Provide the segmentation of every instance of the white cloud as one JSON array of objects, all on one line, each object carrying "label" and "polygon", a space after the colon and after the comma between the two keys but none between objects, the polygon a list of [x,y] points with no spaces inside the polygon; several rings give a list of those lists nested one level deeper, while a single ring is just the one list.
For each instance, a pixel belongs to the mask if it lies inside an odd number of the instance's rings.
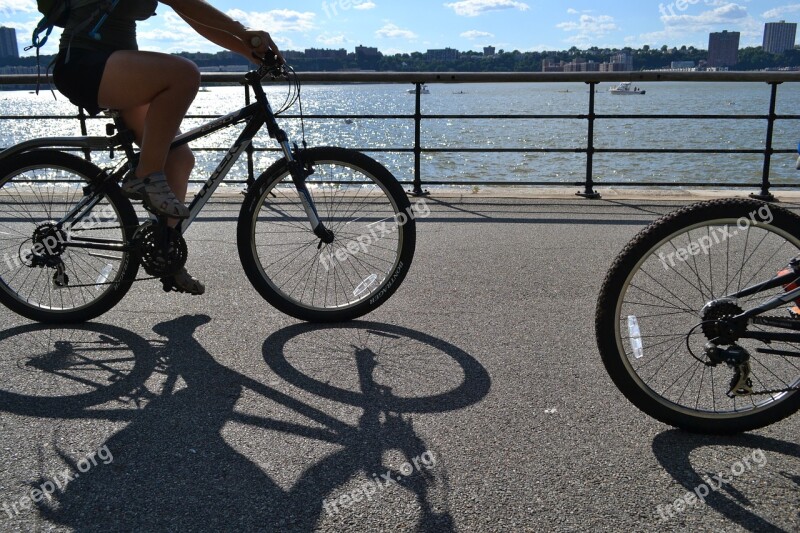
[{"label": "white cloud", "polygon": [[265,12],[247,12],[237,9],[227,11],[228,15],[249,27],[262,29],[276,35],[281,32],[293,32],[291,31],[303,32],[315,29],[315,13],[311,12],[301,12],[284,9],[273,10]]},{"label": "white cloud", "polygon": [[326,46],[340,46],[348,42],[344,34],[330,35],[326,34],[322,34],[317,37],[316,41]]},{"label": "white cloud", "polygon": [[376,36],[387,38],[399,38],[411,40],[416,39],[417,35],[413,32],[409,30],[402,29],[392,23],[388,23],[382,28],[375,32]]},{"label": "white cloud", "polygon": [[690,31],[698,31],[708,29],[717,25],[734,23],[748,18],[747,9],[743,6],[733,3],[728,3],[696,15],[684,14],[672,14],[672,12],[662,12],[661,19],[665,26]]},{"label": "white cloud", "polygon": [[476,30],[470,30],[460,34],[461,37],[472,40],[484,38],[493,38],[496,36],[493,34],[488,32]]},{"label": "white cloud", "polygon": [[374,9],[376,6],[375,2],[367,1],[365,2],[361,2],[363,3],[353,5],[353,9],[360,10],[367,10]]},{"label": "white cloud", "polygon": [[474,17],[478,16],[486,12],[509,9],[517,9],[521,11],[526,11],[531,8],[525,3],[513,0],[463,0],[443,5],[453,9],[455,13],[461,16]]},{"label": "white cloud", "polygon": [[590,15],[585,13],[580,15],[577,21],[570,21],[557,24],[556,27],[566,32],[575,33],[566,39],[566,41],[579,47],[587,47],[598,44],[598,39],[607,35],[620,29],[617,25],[614,18],[608,15]]},{"label": "white cloud", "polygon": [[762,14],[762,19],[785,19],[786,15],[791,13],[795,13],[800,11],[800,4],[793,4],[775,8],[768,11]]},{"label": "white cloud", "polygon": [[33,0],[0,0],[0,13],[7,15],[16,12],[31,13],[37,11],[37,3]]}]

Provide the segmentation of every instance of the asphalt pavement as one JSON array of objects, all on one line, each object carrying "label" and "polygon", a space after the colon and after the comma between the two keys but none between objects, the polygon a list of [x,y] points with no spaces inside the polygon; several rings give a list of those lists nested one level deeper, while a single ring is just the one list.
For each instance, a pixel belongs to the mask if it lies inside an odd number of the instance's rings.
[{"label": "asphalt pavement", "polygon": [[0,308],[0,531],[470,531],[800,531],[800,414],[759,431],[726,438],[688,434],[654,421],[627,402],[607,376],[596,348],[593,320],[600,283],[617,253],[644,225],[685,202],[644,195],[640,198],[606,195],[605,199],[492,197],[478,193],[429,196],[430,217],[419,221],[417,250],[411,272],[398,292],[382,308],[354,323],[322,327],[301,323],[271,308],[249,284],[239,264],[235,244],[236,198],[212,201],[189,232],[189,269],[209,287],[202,298],[163,293],[155,281],[139,282],[116,308],[86,326],[43,328]]}]

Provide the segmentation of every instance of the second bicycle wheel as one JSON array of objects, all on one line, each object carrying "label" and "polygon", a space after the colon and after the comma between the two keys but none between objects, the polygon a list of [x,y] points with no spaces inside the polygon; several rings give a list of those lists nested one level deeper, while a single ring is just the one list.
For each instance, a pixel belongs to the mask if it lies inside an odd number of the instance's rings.
[{"label": "second bicycle wheel", "polygon": [[302,320],[318,322],[335,322],[353,319],[374,310],[389,298],[399,286],[409,270],[415,249],[415,218],[423,214],[419,204],[412,207],[403,189],[387,169],[372,159],[358,152],[341,148],[323,147],[302,151],[303,162],[314,169],[305,181],[321,220],[334,235],[334,241],[328,245],[314,235],[285,161],[281,159],[259,177],[247,195],[240,214],[237,236],[240,259],[249,279],[262,296],[277,309]]},{"label": "second bicycle wheel", "polygon": [[87,201],[84,188],[101,173],[98,167],[76,156],[61,152],[44,150],[22,153],[0,162],[0,302],[15,312],[32,320],[55,323],[82,322],[96,317],[112,308],[127,292],[138,270],[138,261],[129,252],[103,249],[105,245],[123,247],[130,242],[138,222],[130,202],[121,196],[117,187],[110,184],[106,195],[89,202],[75,213],[78,205]]},{"label": "second bicycle wheel", "polygon": [[[631,402],[648,414],[668,424],[702,433],[735,433],[762,427],[784,418],[800,407],[800,342],[774,341],[770,344],[745,337],[743,331],[731,332],[717,325],[783,292],[782,286],[736,300],[725,297],[775,277],[800,251],[800,217],[784,209],[752,200],[730,199],[694,204],[663,217],[640,232],[620,254],[607,275],[599,296],[596,318],[597,343],[604,363],[615,384]],[[752,394],[734,385],[744,373],[709,354],[707,346],[733,347],[746,353]],[[747,325],[754,331],[786,332],[773,327]],[[769,315],[789,318],[787,311],[775,309]]]}]

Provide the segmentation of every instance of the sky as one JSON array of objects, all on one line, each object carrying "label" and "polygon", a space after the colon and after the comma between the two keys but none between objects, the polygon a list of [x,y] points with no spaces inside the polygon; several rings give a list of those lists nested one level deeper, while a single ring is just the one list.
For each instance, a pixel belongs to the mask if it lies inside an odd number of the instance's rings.
[{"label": "sky", "polygon": [[[707,48],[709,32],[726,30],[741,32],[741,46],[761,46],[764,23],[782,20],[797,22],[800,17],[800,3],[763,0],[740,0],[736,2],[721,0],[642,0],[607,2],[583,0],[558,1],[530,0],[295,0],[286,3],[273,0],[209,0],[213,5],[248,26],[268,30],[281,49],[302,50],[309,48],[344,48],[351,52],[358,45],[378,47],[384,54],[403,53],[449,47],[461,50],[481,50],[488,44],[507,51],[567,50],[573,46],[583,49],[595,46],[602,48],[681,46]],[[214,52],[220,49],[196,35],[168,6],[160,4],[155,17],[140,23],[138,30],[140,49],[169,52]],[[39,17],[35,0],[0,0],[0,25],[16,28],[20,48],[29,43],[31,31]],[[42,53],[54,53],[57,39],[52,38]]]}]

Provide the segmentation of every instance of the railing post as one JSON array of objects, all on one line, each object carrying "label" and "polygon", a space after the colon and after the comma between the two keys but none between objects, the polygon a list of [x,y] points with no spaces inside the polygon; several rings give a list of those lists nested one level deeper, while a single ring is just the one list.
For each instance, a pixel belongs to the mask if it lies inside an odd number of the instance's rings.
[{"label": "railing post", "polygon": [[[255,183],[254,170],[254,148],[251,140],[246,149],[247,159],[247,187],[251,187]],[[245,105],[249,106],[251,102],[249,85],[244,84],[245,92]]]},{"label": "railing post", "polygon": [[782,82],[769,82],[771,88],[770,107],[769,111],[767,133],[765,145],[761,192],[757,194],[750,194],[752,198],[770,202],[775,201],[775,197],[770,191],[770,180],[771,158],[774,153],[773,143],[774,135],[774,126],[776,118],[776,106],[778,85]]},{"label": "railing post", "polygon": [[422,152],[421,143],[421,122],[422,118],[421,107],[422,82],[415,82],[415,112],[414,116],[415,124],[414,160],[414,174],[413,189],[411,193],[414,196],[425,196],[430,194],[422,189],[421,170],[421,156]]},{"label": "railing post", "polygon": [[[82,107],[78,107],[78,117],[80,124],[81,136],[88,136],[88,130],[86,122],[87,116],[84,109]],[[84,157],[87,161],[91,161],[91,151],[87,148],[83,148]]]},{"label": "railing post", "polygon": [[601,195],[594,190],[593,173],[593,157],[595,152],[594,141],[594,128],[596,116],[595,111],[595,92],[598,82],[590,81],[586,82],[589,87],[589,103],[588,124],[587,145],[586,152],[587,156],[586,173],[585,188],[583,192],[579,192],[575,195],[590,199],[600,199]]}]

